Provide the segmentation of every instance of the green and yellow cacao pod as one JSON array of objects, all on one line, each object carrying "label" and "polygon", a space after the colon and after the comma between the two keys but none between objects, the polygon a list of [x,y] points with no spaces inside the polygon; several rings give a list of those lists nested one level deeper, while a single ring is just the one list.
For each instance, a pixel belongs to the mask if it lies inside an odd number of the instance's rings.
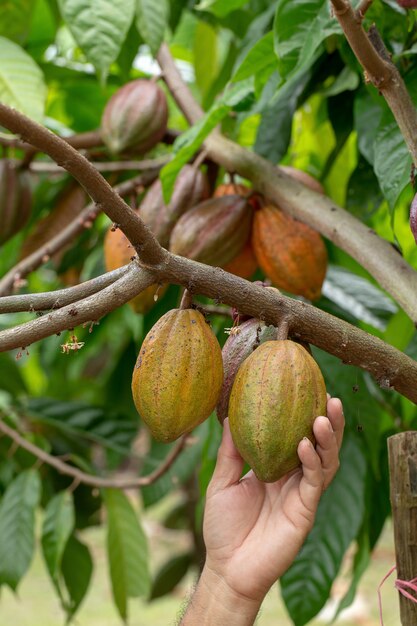
[{"label": "green and yellow cacao pod", "polygon": [[327,401],[325,384],[320,369],[315,361],[302,346],[289,340],[265,342],[246,358],[237,373],[229,400],[229,423],[233,440],[242,457],[251,467],[259,479],[265,482],[275,482],[300,464],[297,452],[298,443],[307,436],[314,444],[314,438],[312,429],[315,418],[320,415],[326,415],[326,405]]},{"label": "green and yellow cacao pod", "polygon": [[166,205],[163,197],[161,181],[157,180],[152,184],[140,206],[139,215],[155,236],[163,247],[168,247],[171,233],[178,219],[187,211],[208,197],[209,191],[207,178],[199,169],[186,164],[182,169],[176,180],[170,202]]},{"label": "green and yellow cacao pod", "polygon": [[137,411],[155,439],[164,442],[170,442],[189,432],[205,420],[215,408],[223,382],[223,370],[221,350],[218,341],[200,312],[192,309],[174,309],[162,316],[145,337],[134,370],[132,380],[132,394]]},{"label": "green and yellow cacao pod", "polygon": [[30,216],[32,199],[31,191],[29,181],[25,172],[19,171],[18,166],[18,162],[10,159],[0,159],[0,246],[6,242],[17,233],[24,228]]},{"label": "green and yellow cacao pod", "polygon": [[161,140],[167,130],[168,108],[165,94],[161,88],[151,80],[137,79],[126,84],[122,87],[110,98],[104,110],[101,122],[101,136],[106,146],[113,154],[117,154],[129,151],[141,154],[150,150]]},{"label": "green and yellow cacao pod", "polygon": [[223,267],[238,255],[249,238],[253,214],[252,208],[246,198],[236,195],[226,195],[218,198],[212,198],[199,204],[184,214],[177,223],[172,232],[170,240],[170,250],[174,253],[210,265]]}]

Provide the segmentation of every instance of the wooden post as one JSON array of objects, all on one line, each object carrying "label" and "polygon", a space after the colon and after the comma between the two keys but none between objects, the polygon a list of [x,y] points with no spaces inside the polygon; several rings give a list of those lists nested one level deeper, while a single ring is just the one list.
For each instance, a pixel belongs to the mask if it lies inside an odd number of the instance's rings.
[{"label": "wooden post", "polygon": [[[397,573],[397,578],[408,581],[417,577],[417,431],[410,431],[391,436],[388,440],[390,483],[390,495],[393,518]],[[417,626],[417,604],[399,594],[401,626]]]}]

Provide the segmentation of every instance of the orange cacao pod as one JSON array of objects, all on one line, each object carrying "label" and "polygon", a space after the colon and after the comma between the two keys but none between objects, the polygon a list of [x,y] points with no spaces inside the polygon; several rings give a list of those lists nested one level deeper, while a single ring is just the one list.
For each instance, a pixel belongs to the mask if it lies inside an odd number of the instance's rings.
[{"label": "orange cacao pod", "polygon": [[128,150],[134,152],[143,153],[154,147],[162,138],[166,132],[168,115],[168,108],[165,94],[159,86],[150,80],[138,79],[126,84],[117,91],[110,99],[105,107],[101,122],[101,136],[106,146],[112,153],[117,154]]},{"label": "orange cacao pod", "polygon": [[324,189],[320,182],[310,175],[302,170],[289,166],[283,165],[279,167],[287,174],[291,176],[308,187],[312,190],[322,194],[325,194]]},{"label": "orange cacao pod", "polygon": [[[106,271],[112,271],[128,264],[135,255],[135,251],[127,238],[120,229],[113,230],[109,229],[106,234],[104,241],[104,256]],[[136,296],[128,303],[135,312],[141,314],[147,313],[155,303],[155,300],[166,292],[167,285],[162,285],[155,284],[148,287]]]},{"label": "orange cacao pod", "polygon": [[252,237],[252,244],[259,266],[277,287],[312,300],[319,298],[327,267],[327,252],[323,241],[319,233],[307,225],[296,220],[271,204],[266,205],[255,213]]},{"label": "orange cacao pod", "polygon": [[163,197],[161,181],[158,179],[152,184],[140,206],[139,215],[152,231],[162,246],[168,247],[171,232],[179,218],[187,211],[209,196],[207,177],[197,167],[197,169],[190,165],[185,165],[177,177],[171,199],[168,205],[165,204]]},{"label": "orange cacao pod", "polygon": [[248,239],[252,221],[252,209],[246,199],[240,196],[232,195],[218,198],[212,198],[199,204],[184,214],[177,223],[172,232],[170,240],[170,249],[173,253],[208,264],[222,267],[234,258],[240,251]]},{"label": "orange cacao pod", "polygon": [[230,183],[226,184],[222,184],[217,187],[212,197],[221,197],[227,195],[236,195],[247,196],[251,193],[251,189],[245,185],[241,184]]},{"label": "orange cacao pod", "polygon": [[224,266],[224,270],[243,278],[248,279],[254,274],[258,266],[258,263],[253,250],[250,240],[248,240],[237,256]]},{"label": "orange cacao pod", "polygon": [[262,321],[256,318],[252,318],[235,327],[231,330],[230,334],[222,349],[222,353],[224,376],[224,380],[218,403],[216,407],[216,413],[221,424],[228,415],[228,411],[229,399],[233,383],[240,366],[247,357],[260,345],[266,341],[275,340],[276,328],[273,326],[268,326]]},{"label": "orange cacao pod", "polygon": [[266,482],[275,482],[300,464],[296,448],[304,436],[315,442],[312,429],[315,418],[320,415],[326,415],[326,388],[320,369],[315,361],[302,346],[288,340],[265,342],[244,360],[236,375],[229,401],[229,421],[232,437],[236,447],[244,459],[251,467],[259,479]]},{"label": "orange cacao pod", "polygon": [[145,337],[134,369],[132,381],[132,390],[134,402],[139,414],[150,430],[156,440],[170,442],[193,429],[207,418],[215,408],[223,382],[223,371],[221,351],[218,341],[200,312],[192,309],[174,309],[162,316]]},{"label": "orange cacao pod", "polygon": [[32,197],[28,178],[25,172],[19,171],[17,162],[10,159],[0,159],[0,245],[2,245],[21,230],[26,224],[30,216]]}]

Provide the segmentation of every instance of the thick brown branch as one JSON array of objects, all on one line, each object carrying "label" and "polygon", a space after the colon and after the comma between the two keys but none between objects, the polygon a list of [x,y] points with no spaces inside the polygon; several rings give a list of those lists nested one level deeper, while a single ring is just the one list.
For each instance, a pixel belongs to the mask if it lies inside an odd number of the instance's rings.
[{"label": "thick brown branch", "polygon": [[417,166],[417,111],[413,103],[402,78],[396,67],[391,61],[387,53],[381,54],[375,47],[365,31],[360,20],[358,20],[349,0],[331,0],[335,14],[353,51],[366,73],[367,77],[385,98],[394,116],[406,142],[415,166]]},{"label": "thick brown branch", "polygon": [[[36,269],[50,258],[54,254],[60,250],[85,229],[87,225],[92,223],[100,212],[100,209],[92,202],[69,224],[60,232],[43,246],[25,258],[14,266],[0,281],[0,296],[9,294],[12,290],[15,283],[17,283],[28,274]],[[140,175],[122,183],[113,189],[121,196],[128,195],[141,186],[147,186],[153,182],[157,176],[158,169]]]},{"label": "thick brown branch", "polygon": [[145,225],[135,212],[129,207],[85,157],[63,140],[46,129],[17,111],[5,105],[0,103],[0,124],[19,136],[25,141],[49,155],[57,164],[62,166],[76,178],[93,200],[114,222],[118,223],[133,245],[144,263],[151,265],[163,263],[165,256],[165,252],[149,229]]},{"label": "thick brown branch", "polygon": [[113,283],[125,274],[129,267],[127,265],[75,286],[50,292],[0,297],[0,314],[8,313],[44,311],[54,309],[58,309],[94,294],[100,291]]},{"label": "thick brown branch", "polygon": [[15,430],[7,425],[4,421],[0,419],[0,431],[14,442],[19,447],[23,448],[41,461],[56,469],[59,473],[73,477],[77,483],[83,484],[98,488],[135,489],[152,484],[168,471],[180,454],[187,442],[188,435],[184,435],[171,450],[160,466],[148,475],[140,477],[127,479],[119,478],[106,478],[86,473],[81,470],[46,452],[23,437]]},{"label": "thick brown branch", "polygon": [[50,312],[37,319],[25,323],[10,329],[5,330],[0,333],[0,352],[20,347],[27,347],[32,343],[67,329],[73,329],[83,323],[98,321],[102,316],[124,304],[146,288],[157,281],[150,271],[138,267],[136,262],[132,262],[121,278],[95,294],[59,309]]},{"label": "thick brown branch", "polygon": [[[286,174],[278,167],[252,152],[223,137],[218,133],[214,133],[204,142],[210,157],[230,171],[235,172],[252,181],[254,188],[269,198],[283,210],[311,226],[348,253],[370,272],[384,289],[393,296],[413,321],[417,324],[417,273],[398,253],[393,247],[352,215],[337,205],[330,199],[312,191]],[[202,116],[202,111],[196,103],[189,89],[185,86],[166,45],[163,44],[157,58],[163,70],[164,78],[177,103],[190,122],[194,123]]]}]

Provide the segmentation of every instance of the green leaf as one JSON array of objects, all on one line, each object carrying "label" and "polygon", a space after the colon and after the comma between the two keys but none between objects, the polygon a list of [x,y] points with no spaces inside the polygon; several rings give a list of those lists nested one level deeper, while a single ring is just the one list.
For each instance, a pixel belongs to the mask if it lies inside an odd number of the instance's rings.
[{"label": "green leaf", "polygon": [[249,51],[233,75],[232,82],[236,82],[252,77],[270,65],[278,66],[274,50],[273,32],[269,32],[258,41],[255,44]]},{"label": "green leaf", "polygon": [[359,150],[369,163],[373,165],[375,156],[374,144],[377,131],[383,111],[383,107],[375,100],[367,89],[363,88],[356,94],[354,106],[354,126],[357,133]]},{"label": "green leaf", "polygon": [[196,82],[203,96],[206,95],[218,72],[218,61],[217,34],[214,28],[205,22],[199,21],[196,26],[193,46],[194,62],[194,66]]},{"label": "green leaf", "polygon": [[188,552],[174,557],[164,564],[157,573],[153,582],[149,599],[153,600],[168,594],[179,584],[187,572],[193,561],[193,557],[192,553]]},{"label": "green leaf", "polygon": [[9,486],[4,495],[0,505],[0,584],[7,584],[11,589],[16,590],[18,583],[28,569],[33,556],[34,546],[34,536],[35,510],[39,503],[41,486],[38,473],[33,470],[28,470],[21,473]]},{"label": "green leaf", "polygon": [[33,11],[35,3],[31,0],[14,0],[12,1],[0,3],[0,35],[6,37],[19,43],[23,43],[26,39],[29,31]]},{"label": "green leaf", "polygon": [[80,541],[75,535],[71,535],[66,545],[62,560],[62,574],[69,597],[63,606],[64,609],[67,613],[68,621],[74,616],[86,594],[89,586],[93,569],[93,561],[88,547]]},{"label": "green leaf", "polygon": [[135,0],[58,0],[62,16],[79,46],[84,53],[88,61],[93,64],[102,82],[105,82],[110,66],[117,58],[134,16]]},{"label": "green leaf", "polygon": [[346,208],[355,215],[365,221],[375,214],[384,200],[384,198],[372,167],[364,157],[360,154],[357,166],[349,179],[346,198]]},{"label": "green leaf", "polygon": [[39,122],[43,119],[46,96],[46,87],[41,69],[21,47],[8,39],[0,36],[0,101],[4,104],[11,106],[31,118]]},{"label": "green leaf", "polygon": [[143,39],[149,46],[153,55],[156,55],[163,40],[165,31],[169,20],[169,6],[167,0],[159,0],[156,2],[153,0],[136,0],[136,22],[138,30]]},{"label": "green leaf", "polygon": [[75,518],[72,494],[66,491],[62,491],[57,494],[49,501],[45,511],[41,540],[43,553],[47,566],[48,571],[55,585],[58,586],[58,578],[61,566],[62,558],[69,538],[74,528]]},{"label": "green leaf", "polygon": [[393,209],[402,191],[410,181],[410,176],[412,160],[398,125],[390,111],[385,111],[382,116],[375,140],[374,145],[374,169],[382,191],[390,206]]},{"label": "green leaf", "polygon": [[104,497],[107,513],[107,547],[113,596],[120,615],[123,619],[127,620],[127,602],[130,597],[148,596],[150,589],[151,581],[148,566],[148,551],[146,537],[135,512],[129,501],[122,491],[114,489],[104,490]]},{"label": "green leaf", "polygon": [[[284,601],[295,626],[303,626],[317,614],[328,599],[331,587],[342,563],[343,557],[351,542],[356,536],[361,525],[365,509],[364,500],[366,465],[362,449],[352,435],[347,435],[341,451],[341,467],[334,480],[321,499],[314,526],[299,554],[290,568],[280,580],[281,588]],[[302,587],[302,602],[299,600]]]},{"label": "green leaf", "polygon": [[244,101],[253,90],[251,81],[240,81],[238,84],[231,86],[215,104],[210,109],[201,120],[181,135],[174,143],[174,158],[161,170],[160,174],[165,202],[168,203],[174,186],[177,175],[182,168],[192,157],[202,144],[209,134],[230,111],[232,108],[237,106]]},{"label": "green leaf", "polygon": [[195,9],[203,11],[207,11],[213,14],[217,17],[224,17],[233,11],[239,9],[245,5],[248,4],[248,0],[202,0],[199,4],[195,6]]},{"label": "green leaf", "polygon": [[402,352],[406,349],[414,335],[415,327],[413,322],[401,308],[395,315],[393,315],[389,322],[384,335],[384,340],[391,345],[392,345]]}]

